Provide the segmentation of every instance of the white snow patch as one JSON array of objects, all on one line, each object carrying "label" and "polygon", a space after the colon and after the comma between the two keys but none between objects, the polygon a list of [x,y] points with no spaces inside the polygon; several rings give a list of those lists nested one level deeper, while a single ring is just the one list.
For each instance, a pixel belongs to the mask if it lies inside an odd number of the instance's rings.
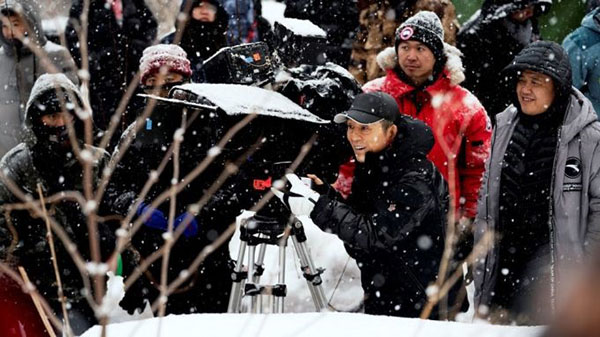
[{"label": "white snow patch", "polygon": [[262,16],[272,25],[279,19],[284,17],[284,13],[286,5],[282,3],[274,1],[268,1],[264,0],[262,3]]},{"label": "white snow patch", "polygon": [[284,96],[277,92],[255,87],[232,84],[213,84],[204,83],[200,84],[187,84],[175,87],[193,93],[199,96],[204,97],[223,110],[229,115],[254,114],[289,119],[300,120],[314,123],[325,124],[330,122],[320,118],[309,111],[301,107]]},{"label": "white snow patch", "polygon": [[275,21],[284,26],[291,31],[296,35],[302,36],[306,36],[321,37],[326,38],[327,36],[326,32],[322,29],[308,20],[304,20],[291,18],[279,18]]},{"label": "white snow patch", "polygon": [[99,313],[101,313],[108,316],[109,322],[114,323],[119,323],[129,321],[145,319],[154,317],[151,310],[150,305],[146,300],[146,306],[143,312],[139,313],[137,312],[132,315],[130,315],[117,304],[123,299],[125,292],[123,278],[122,276],[115,276],[113,272],[108,272],[107,291],[103,299],[102,304],[99,309]]},{"label": "white snow patch", "polygon": [[[140,337],[153,336],[200,336],[215,336],[225,337],[232,336],[259,336],[263,337],[298,336],[342,336],[346,337],[383,336],[400,336],[423,337],[436,336],[457,337],[474,336],[497,337],[537,337],[544,331],[543,327],[520,327],[438,321],[347,313],[305,313],[301,314],[210,314],[171,315],[163,318],[155,318],[132,322],[107,325],[106,337],[119,336]],[[101,326],[95,326],[84,333],[81,337],[99,337],[102,333]]]},{"label": "white snow patch", "polygon": [[90,275],[101,275],[105,274],[108,270],[109,269],[107,264],[103,263],[87,262],[86,265],[86,269]]},{"label": "white snow patch", "polygon": [[60,32],[64,32],[65,29],[69,18],[68,16],[56,16],[52,18],[43,19],[41,22],[42,30],[45,32],[52,34],[59,34]]}]

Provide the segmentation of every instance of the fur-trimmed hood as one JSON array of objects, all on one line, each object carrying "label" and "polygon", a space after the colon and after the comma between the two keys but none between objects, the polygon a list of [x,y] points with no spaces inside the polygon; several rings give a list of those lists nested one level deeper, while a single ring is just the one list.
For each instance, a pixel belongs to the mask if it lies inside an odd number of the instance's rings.
[{"label": "fur-trimmed hood", "polygon": [[[444,43],[444,52],[447,58],[446,64],[444,68],[447,72],[452,85],[457,85],[461,83],[465,80],[464,68],[461,60],[462,52],[457,48],[446,43]],[[376,60],[379,66],[386,71],[395,68],[398,64],[397,54],[393,47],[389,47],[378,53]]]}]

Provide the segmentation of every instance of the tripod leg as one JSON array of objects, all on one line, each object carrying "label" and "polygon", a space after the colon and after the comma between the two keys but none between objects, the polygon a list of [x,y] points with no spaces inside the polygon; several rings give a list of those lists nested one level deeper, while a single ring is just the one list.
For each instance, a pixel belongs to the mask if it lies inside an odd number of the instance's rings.
[{"label": "tripod leg", "polygon": [[252,280],[253,283],[258,284],[260,281],[260,277],[262,276],[264,269],[264,260],[266,252],[266,244],[260,244],[259,247],[258,257],[256,261],[255,262],[255,268]]},{"label": "tripod leg", "polygon": [[[255,252],[256,246],[252,245],[250,245],[248,249],[249,250],[248,259],[248,265],[247,280],[253,281],[252,280],[254,279],[255,267]],[[257,308],[257,297],[255,296],[251,296],[250,306],[249,311],[250,313],[254,313]],[[251,284],[256,286],[256,284],[252,282],[248,282],[246,285],[247,288],[249,284]]]},{"label": "tripod leg", "polygon": [[300,260],[301,268],[305,278],[307,278],[307,283],[317,311],[324,311],[327,307],[327,301],[322,286],[322,280],[319,272],[315,269],[314,264],[309,254],[304,241],[300,243],[295,235],[292,235],[293,243]]},{"label": "tripod leg", "polygon": [[243,261],[247,244],[245,241],[240,241],[240,245],[233,276],[234,278],[231,291],[230,296],[228,307],[228,313],[240,313],[240,308],[242,293],[242,288],[245,282],[243,278],[241,278],[241,273],[243,266]]},{"label": "tripod leg", "polygon": [[[286,252],[286,245],[279,245],[279,262],[278,285],[285,285],[285,274]],[[285,296],[273,296],[274,304],[274,312],[279,313],[284,313],[284,302]]]},{"label": "tripod leg", "polygon": [[[264,269],[264,260],[266,252],[267,244],[260,244],[258,250],[258,256],[255,262],[255,268],[253,276],[252,283],[259,285],[261,276],[263,275]],[[262,293],[257,295],[252,298],[256,298],[257,302],[257,306],[256,309],[258,313],[264,313],[263,302],[263,297]]]}]

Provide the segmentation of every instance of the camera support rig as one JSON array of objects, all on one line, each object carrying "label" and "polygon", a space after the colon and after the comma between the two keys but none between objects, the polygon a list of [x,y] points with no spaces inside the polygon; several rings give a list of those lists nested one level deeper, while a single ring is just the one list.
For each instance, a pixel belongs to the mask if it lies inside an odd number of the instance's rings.
[{"label": "camera support rig", "polygon": [[[236,266],[232,275],[233,283],[228,308],[229,313],[241,313],[241,302],[243,296],[251,296],[248,312],[255,313],[263,313],[263,308],[261,295],[273,295],[273,313],[284,313],[284,300],[287,293],[287,288],[285,282],[285,276],[286,248],[288,239],[291,235],[293,244],[300,261],[300,267],[307,284],[317,311],[324,311],[329,307],[322,287],[322,280],[321,275],[325,269],[315,267],[306,245],[307,240],[302,222],[293,216],[287,224],[283,224],[275,219],[256,215],[242,221],[240,228],[240,244]],[[279,249],[279,268],[277,285],[263,285],[259,284],[264,268],[263,264],[267,245],[277,245]],[[243,260],[247,248],[248,252],[248,264],[247,271],[243,272]],[[258,258],[256,258],[256,250],[259,246]]]}]

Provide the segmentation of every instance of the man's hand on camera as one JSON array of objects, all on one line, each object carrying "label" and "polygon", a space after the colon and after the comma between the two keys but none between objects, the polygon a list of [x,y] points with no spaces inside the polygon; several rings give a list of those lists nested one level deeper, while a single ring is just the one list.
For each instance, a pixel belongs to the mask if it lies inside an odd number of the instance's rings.
[{"label": "man's hand on camera", "polygon": [[298,216],[303,215],[309,216],[320,196],[319,194],[310,188],[295,174],[287,174],[286,177],[291,185],[290,191],[283,191],[273,188],[271,189],[276,196],[288,207],[293,214]]}]

